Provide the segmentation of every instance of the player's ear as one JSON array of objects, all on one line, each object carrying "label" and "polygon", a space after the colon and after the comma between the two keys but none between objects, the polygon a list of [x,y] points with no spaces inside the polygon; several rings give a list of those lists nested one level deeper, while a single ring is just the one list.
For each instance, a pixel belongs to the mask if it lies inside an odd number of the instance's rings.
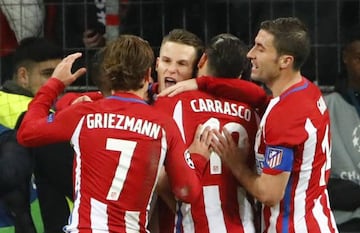
[{"label": "player's ear", "polygon": [[285,68],[293,64],[294,58],[293,56],[287,55],[281,55],[279,59],[280,66],[281,68]]},{"label": "player's ear", "polygon": [[197,65],[198,69],[202,68],[205,64],[208,59],[207,55],[205,54],[207,53],[203,53]]},{"label": "player's ear", "polygon": [[144,76],[145,81],[150,82],[151,82],[152,78],[151,74],[151,70],[152,70],[150,66],[146,72],[145,77]]},{"label": "player's ear", "polygon": [[156,59],[155,67],[155,71],[157,71],[159,63],[160,58],[158,56]]}]

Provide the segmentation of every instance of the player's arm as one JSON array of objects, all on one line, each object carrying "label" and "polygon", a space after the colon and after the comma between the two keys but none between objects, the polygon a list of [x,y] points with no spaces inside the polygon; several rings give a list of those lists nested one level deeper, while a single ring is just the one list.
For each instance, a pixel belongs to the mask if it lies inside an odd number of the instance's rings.
[{"label": "player's arm", "polygon": [[[188,148],[195,166],[198,176],[202,176],[202,172],[205,168],[208,159],[210,155],[210,142],[211,144],[210,128],[206,127],[203,131],[201,123],[197,128],[194,137],[192,144]],[[162,169],[160,174],[156,188],[157,193],[165,202],[169,206],[172,211],[176,212],[176,200],[173,193],[172,194],[171,188],[169,183],[169,179],[165,169]]]},{"label": "player's arm", "polygon": [[[243,185],[246,190],[258,200],[266,205],[271,206],[278,204],[283,199],[291,168],[288,167],[285,169],[274,172],[262,172],[260,175],[249,167],[247,163],[247,155],[249,152],[249,148],[238,148],[228,131],[224,128],[223,130],[224,136],[217,131],[213,131],[218,139],[212,139],[212,146],[214,151],[218,153],[221,158],[229,167],[239,182]],[[268,169],[265,164],[264,170]],[[287,153],[291,153],[291,151],[287,151]],[[284,155],[283,157],[288,157]]]},{"label": "player's arm", "polygon": [[252,82],[240,79],[232,79],[222,78],[208,77],[204,76],[195,79],[191,79],[179,82],[177,84],[167,88],[160,93],[159,92],[159,96],[174,96],[185,91],[196,90],[201,90],[209,93],[213,95],[239,101],[246,103],[254,108],[259,109],[260,113],[264,111],[271,97],[267,95],[263,88]]},{"label": "player's arm", "polygon": [[270,97],[266,93],[263,88],[256,84],[252,82],[240,79],[217,78],[213,77],[208,77],[204,76],[196,79],[199,91],[200,90],[211,93],[213,95],[223,97],[229,99],[235,100],[246,103],[254,108],[265,109],[270,99]]},{"label": "player's arm", "polygon": [[[209,153],[208,149],[210,145],[206,145],[207,141],[200,137],[194,136],[197,146],[191,145],[187,151],[185,144],[182,143],[181,137],[175,122],[171,119],[171,123],[173,130],[172,136],[168,139],[169,145],[169,150],[165,162],[165,170],[168,176],[171,189],[177,199],[190,203],[194,201],[198,198],[202,188],[200,179],[206,166],[203,158],[204,156],[198,153],[204,154]],[[199,126],[196,132],[199,136],[201,127]]]},{"label": "player's arm", "polygon": [[172,194],[171,187],[169,181],[168,176],[164,168],[165,167],[163,167],[160,172],[158,181],[156,185],[156,190],[155,190],[158,195],[167,205],[175,214],[176,211],[176,200],[173,193]]}]

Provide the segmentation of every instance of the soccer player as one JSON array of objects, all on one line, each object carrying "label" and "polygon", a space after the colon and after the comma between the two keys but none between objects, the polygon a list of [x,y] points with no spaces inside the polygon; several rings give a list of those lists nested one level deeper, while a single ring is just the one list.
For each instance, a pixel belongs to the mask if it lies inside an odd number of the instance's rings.
[{"label": "soccer player", "polygon": [[159,92],[163,90],[167,87],[171,86],[181,81],[190,79],[197,76],[197,65],[200,58],[203,52],[204,48],[203,42],[199,37],[192,33],[184,29],[173,29],[163,38],[160,49],[159,56],[156,60],[156,69],[158,81],[159,86],[157,92]]},{"label": "soccer player", "polygon": [[[193,157],[207,167],[201,177],[202,187],[201,198],[196,203],[188,204],[179,202],[176,223],[176,230],[184,232],[210,233],[214,232],[255,232],[253,206],[253,200],[241,186],[233,175],[227,165],[221,162],[219,155],[213,153],[208,157]],[[192,142],[197,125],[202,124],[207,127],[219,130],[224,127],[233,134],[236,144],[240,147],[244,146],[246,141],[254,142],[258,124],[258,117],[254,110],[246,104],[236,101],[232,101],[211,95],[201,91],[192,91],[182,93],[173,97],[159,97],[154,106],[170,115],[175,119],[184,140],[188,146]],[[230,79],[237,79],[242,76],[250,73],[250,63],[246,56],[248,48],[240,39],[230,34],[219,34],[210,40],[198,64],[198,76],[219,77]],[[254,168],[254,153],[249,155],[249,169]],[[162,178],[159,185],[165,186]]]},{"label": "soccer player", "polygon": [[[156,59],[155,69],[156,69],[157,82],[150,84],[147,102],[152,103],[156,99],[156,95],[167,87],[171,86],[181,81],[190,79],[196,77],[197,69],[197,64],[203,51],[204,47],[202,40],[198,36],[191,32],[184,29],[173,29],[166,35],[164,37],[161,43],[159,55]],[[89,92],[85,93],[67,93],[57,102],[57,106],[61,109],[70,105],[75,102],[96,100],[104,97],[94,92]],[[108,91],[107,83],[102,80],[101,73],[101,69],[98,63],[101,62],[101,50],[94,55],[91,65],[91,70],[90,75],[92,79],[101,92],[106,96]]]},{"label": "soccer player", "polygon": [[306,26],[297,18],[289,17],[266,21],[262,22],[253,46],[248,55],[252,62],[252,79],[262,82],[271,90],[273,96],[261,120],[255,143],[255,150],[258,169],[258,173],[248,168],[247,161],[247,153],[243,150],[239,150],[231,138],[230,131],[225,128],[223,129],[224,137],[218,131],[214,131],[218,139],[212,141],[212,145],[223,161],[228,165],[239,182],[258,200],[263,203],[262,212],[262,232],[307,232],[311,233],[326,232],[338,232],[330,207],[327,188],[330,169],[330,162],[331,140],[329,114],[320,90],[311,82],[302,75],[300,70],[310,51],[310,40]]},{"label": "soccer player", "polygon": [[[146,227],[148,220],[148,206],[151,199],[160,168],[164,164],[170,180],[171,187],[177,198],[185,202],[193,202],[198,198],[201,188],[198,175],[203,172],[201,167],[195,166],[173,120],[159,113],[144,101],[148,86],[154,57],[153,52],[148,42],[136,36],[128,35],[122,35],[117,39],[111,42],[105,47],[103,65],[105,76],[111,83],[112,95],[97,101],[72,105],[53,115],[48,116],[48,111],[52,103],[63,90],[67,86],[85,73],[85,68],[81,68],[71,73],[73,62],[82,55],[77,53],[68,56],[57,66],[51,78],[41,89],[29,105],[29,109],[19,129],[17,137],[20,143],[26,146],[37,146],[54,142],[71,140],[75,152],[74,177],[74,207],[68,225],[64,227],[66,232],[93,232],[97,231],[116,232],[146,232]],[[197,143],[206,143],[199,139]]]}]

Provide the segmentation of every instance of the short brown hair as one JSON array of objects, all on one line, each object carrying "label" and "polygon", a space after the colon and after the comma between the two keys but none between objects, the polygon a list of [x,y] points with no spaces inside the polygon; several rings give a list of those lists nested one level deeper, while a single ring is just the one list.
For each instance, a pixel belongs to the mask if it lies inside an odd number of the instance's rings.
[{"label": "short brown hair", "polygon": [[310,52],[311,47],[310,42],[310,38],[308,33],[308,29],[304,23],[299,19],[295,17],[289,17],[285,18],[279,18],[272,20],[267,20],[261,23],[260,29],[264,30],[268,32],[274,36],[274,46],[277,51],[278,55],[282,55],[286,54],[290,55],[294,57],[294,70],[299,70],[305,62]]},{"label": "short brown hair", "polygon": [[103,66],[106,78],[110,79],[112,90],[122,90],[126,91],[131,90],[137,90],[143,88],[143,80],[149,68],[153,65],[154,59],[154,54],[152,48],[146,40],[134,35],[122,35],[113,41],[112,41],[105,47],[104,54]]}]

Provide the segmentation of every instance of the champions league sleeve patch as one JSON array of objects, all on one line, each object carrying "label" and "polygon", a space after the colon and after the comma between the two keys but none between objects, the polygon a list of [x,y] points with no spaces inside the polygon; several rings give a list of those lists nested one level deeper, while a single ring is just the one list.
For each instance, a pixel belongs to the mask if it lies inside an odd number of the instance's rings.
[{"label": "champions league sleeve patch", "polygon": [[276,146],[267,146],[266,149],[265,154],[264,169],[273,169],[283,171],[291,171],[292,169],[294,153],[292,149],[284,147]]},{"label": "champions league sleeve patch", "polygon": [[184,157],[186,162],[190,168],[195,169],[195,167],[194,163],[191,158],[191,157],[190,153],[187,149],[184,154]]}]

